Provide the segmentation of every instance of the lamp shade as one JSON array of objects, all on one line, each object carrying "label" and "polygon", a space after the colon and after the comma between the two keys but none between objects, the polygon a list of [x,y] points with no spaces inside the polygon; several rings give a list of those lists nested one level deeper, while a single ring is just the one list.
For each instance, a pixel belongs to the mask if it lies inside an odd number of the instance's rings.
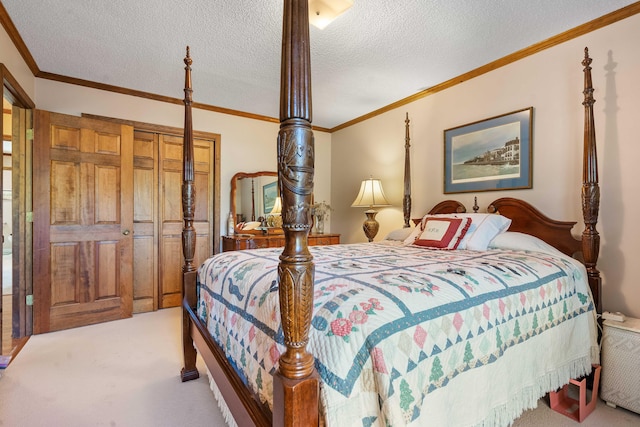
[{"label": "lamp shade", "polygon": [[279,195],[275,200],[274,205],[270,213],[270,214],[274,215],[275,214],[281,214],[282,209],[282,205],[281,198]]},{"label": "lamp shade", "polygon": [[309,0],[309,20],[310,24],[315,26],[316,28],[323,29],[339,16],[352,6],[353,2],[352,0]]},{"label": "lamp shade", "polygon": [[380,180],[371,178],[362,181],[360,189],[358,194],[351,206],[354,207],[367,207],[371,208],[375,207],[390,206],[390,204],[385,197]]}]

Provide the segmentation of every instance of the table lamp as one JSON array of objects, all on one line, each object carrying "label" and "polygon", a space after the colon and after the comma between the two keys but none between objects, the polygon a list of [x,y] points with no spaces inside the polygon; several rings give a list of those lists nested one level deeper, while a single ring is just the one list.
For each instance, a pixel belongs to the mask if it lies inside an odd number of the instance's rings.
[{"label": "table lamp", "polygon": [[379,224],[375,218],[377,212],[373,207],[379,207],[390,206],[389,202],[386,199],[382,188],[381,181],[377,179],[370,178],[362,181],[360,189],[358,194],[351,206],[354,207],[366,207],[369,209],[365,213],[367,217],[363,224],[363,230],[370,243],[379,231]]}]

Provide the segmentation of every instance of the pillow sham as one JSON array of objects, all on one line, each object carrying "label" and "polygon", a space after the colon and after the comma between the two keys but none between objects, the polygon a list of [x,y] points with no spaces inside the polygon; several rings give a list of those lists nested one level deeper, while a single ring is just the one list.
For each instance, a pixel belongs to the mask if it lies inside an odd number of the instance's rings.
[{"label": "pillow sham", "polygon": [[472,220],[468,218],[442,217],[428,217],[421,222],[421,227],[422,231],[415,241],[414,245],[438,249],[453,250],[457,248],[460,242],[467,231]]},{"label": "pillow sham", "polygon": [[489,248],[494,249],[519,250],[525,251],[542,252],[557,254],[562,254],[559,250],[549,244],[538,238],[524,233],[516,232],[504,232],[495,237],[489,244]]}]

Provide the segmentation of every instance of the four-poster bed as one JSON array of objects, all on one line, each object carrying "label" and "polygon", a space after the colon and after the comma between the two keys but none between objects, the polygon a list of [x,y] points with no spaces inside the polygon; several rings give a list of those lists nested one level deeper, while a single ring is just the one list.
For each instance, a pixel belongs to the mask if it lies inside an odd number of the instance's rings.
[{"label": "four-poster bed", "polygon": [[[191,59],[187,49],[185,87],[183,278],[183,335],[184,355],[183,382],[198,377],[195,345],[238,425],[285,425],[289,426],[334,425],[336,421],[373,425],[392,421],[445,423],[463,411],[456,410],[455,403],[463,402],[476,409],[481,420],[504,426],[545,393],[589,372],[596,355],[594,307],[600,308],[600,276],[596,267],[599,239],[596,228],[599,199],[589,58],[585,49],[585,153],[583,183],[583,209],[586,227],[580,241],[573,238],[570,231],[574,223],[553,221],[525,202],[507,197],[494,201],[488,211],[509,219],[511,233],[496,250],[477,251],[417,249],[414,244],[370,244],[317,247],[311,253],[307,243],[314,175],[307,0],[284,0],[280,118],[281,124],[278,140],[278,183],[283,206],[284,248],[233,252],[217,255],[199,268],[193,264],[195,242],[193,173]],[[488,383],[474,400],[462,385],[485,384],[485,378],[506,377],[503,365],[526,357],[530,350],[523,343],[545,348],[547,335],[566,343],[566,367],[551,359],[540,367],[534,355],[527,359],[531,366],[511,365],[522,383],[538,380],[535,387],[516,388],[505,380],[505,388],[520,400],[485,408],[485,393],[493,395],[498,384]],[[565,254],[583,253],[587,279],[570,259],[551,249],[543,254],[521,241],[522,236],[515,231],[537,236]],[[467,210],[459,202],[448,200],[435,206],[428,214],[462,214]],[[410,195],[405,193],[405,226],[410,215]],[[362,414],[352,412],[351,401],[365,410]],[[334,359],[346,359],[347,366],[332,365]],[[239,327],[236,332],[223,329],[231,323]],[[404,359],[396,365],[392,353]],[[477,424],[477,418],[457,420]],[[380,267],[375,259],[385,259],[386,265]],[[240,273],[231,270],[232,265],[240,266]],[[322,348],[326,339],[334,347]],[[541,247],[547,244],[536,240],[534,246]],[[447,293],[448,303],[438,300]]]}]

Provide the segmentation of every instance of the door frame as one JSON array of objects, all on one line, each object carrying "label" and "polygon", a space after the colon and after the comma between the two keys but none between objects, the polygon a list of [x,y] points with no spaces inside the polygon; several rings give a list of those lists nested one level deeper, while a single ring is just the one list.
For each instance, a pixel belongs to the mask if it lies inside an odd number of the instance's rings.
[{"label": "door frame", "polygon": [[[32,269],[33,254],[32,247],[32,219],[26,219],[32,212],[31,174],[32,166],[32,145],[33,111],[35,104],[3,63],[0,63],[0,78],[2,82],[3,94],[13,106],[12,118],[12,155],[13,201],[12,205],[13,227],[13,292],[12,334],[17,342],[12,352],[13,356],[19,351],[33,331],[33,315],[32,306],[27,303],[27,298],[33,292]],[[0,133],[5,134],[2,123],[0,123]],[[3,321],[0,317],[0,329]],[[0,223],[2,220],[0,211]],[[0,298],[0,308],[2,303]]]}]

